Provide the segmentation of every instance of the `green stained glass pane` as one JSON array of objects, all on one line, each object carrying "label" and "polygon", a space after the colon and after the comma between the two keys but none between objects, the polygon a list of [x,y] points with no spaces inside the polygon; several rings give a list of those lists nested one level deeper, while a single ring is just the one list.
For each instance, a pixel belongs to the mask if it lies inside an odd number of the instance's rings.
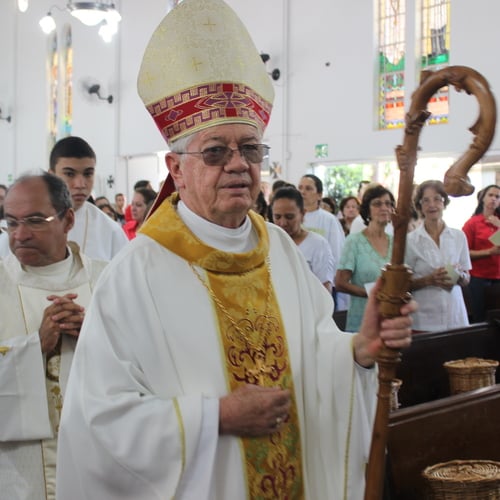
[{"label": "green stained glass pane", "polygon": [[401,58],[396,64],[390,63],[386,57],[385,57],[383,53],[380,53],[379,58],[379,65],[380,63],[379,69],[380,73],[383,73],[399,71],[404,71],[405,67],[405,59],[404,54]]}]

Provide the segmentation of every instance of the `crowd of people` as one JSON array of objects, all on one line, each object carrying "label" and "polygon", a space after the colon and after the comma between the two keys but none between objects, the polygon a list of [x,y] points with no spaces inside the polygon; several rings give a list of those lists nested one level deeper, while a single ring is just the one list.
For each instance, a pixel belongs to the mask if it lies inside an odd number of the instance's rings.
[{"label": "crowd of people", "polygon": [[[406,261],[414,272],[411,285],[416,300],[401,306],[399,317],[382,318],[377,297],[381,268],[390,261],[393,242],[391,220],[396,200],[388,188],[362,180],[357,195],[349,194],[337,204],[324,193],[321,178],[305,173],[296,186],[281,179],[267,192],[261,191],[260,168],[270,149],[261,141],[272,110],[273,89],[259,55],[241,21],[222,0],[185,0],[165,17],[148,44],[139,76],[139,93],[167,143],[167,177],[157,194],[147,179],[135,183],[130,205],[122,192],[113,201],[93,193],[97,157],[91,146],[82,137],[64,137],[51,148],[47,171],[22,175],[9,187],[0,185],[0,308],[0,478],[2,498],[36,500],[106,500],[278,498],[362,498],[377,388],[375,362],[382,345],[397,349],[410,346],[413,331],[430,331],[469,324],[461,287],[471,287],[473,321],[485,319],[484,301],[476,300],[500,284],[500,246],[495,236],[500,226],[500,186],[491,184],[479,192],[477,209],[461,231],[447,227],[442,217],[449,200],[441,182],[429,180],[416,187],[414,203],[420,220],[408,235]],[[173,61],[191,60],[193,49],[199,59],[222,57],[225,64],[171,66]],[[241,93],[242,107],[234,107],[232,97],[224,107],[221,89]],[[346,333],[333,320],[334,309],[347,311]],[[205,7],[218,21],[207,33]],[[238,43],[228,43],[228,33],[238,33]]]},{"label": "crowd of people", "polygon": [[[7,351],[22,349],[23,355],[9,358],[2,369],[18,372],[25,363],[15,394],[18,401],[3,416],[14,423],[16,413],[25,408],[41,418],[6,426],[1,439],[12,444],[3,452],[13,467],[0,469],[0,477],[7,492],[19,489],[19,470],[41,442],[42,455],[35,454],[27,474],[35,478],[28,488],[45,489],[48,498],[54,498],[56,449],[62,404],[76,342],[98,278],[106,265],[130,240],[135,238],[145,223],[144,233],[154,240],[161,237],[145,222],[158,195],[147,180],[136,182],[130,206],[122,193],[116,194],[113,205],[105,196],[91,197],[97,157],[88,143],[79,137],[69,137],[57,142],[51,153],[48,172],[21,176],[10,188],[0,186],[2,221],[0,274],[4,274],[3,305],[5,312],[0,339]],[[337,204],[325,202],[322,181],[313,174],[305,174],[296,185],[280,179],[274,183],[266,201],[263,191],[255,190],[247,204],[268,224],[281,228],[296,246],[309,270],[337,302],[339,297],[347,297],[345,331],[358,335],[363,328],[370,295],[385,264],[390,262],[393,242],[392,231],[387,231],[396,203],[392,192],[381,184],[360,182],[358,196],[348,195]],[[478,207],[461,230],[448,227],[442,216],[450,200],[441,181],[429,180],[415,186],[413,202],[418,222],[408,230],[405,261],[412,271],[411,292],[420,308],[412,313],[412,333],[442,331],[485,320],[489,297],[497,297],[500,280],[500,248],[494,236],[500,229],[500,186],[491,184],[478,192]],[[214,221],[204,228],[202,220],[212,221],[201,208],[198,213],[187,208],[191,186],[181,193],[177,209],[182,220],[204,244],[228,252],[233,244]],[[276,429],[296,416],[296,401],[290,399],[291,385],[284,392],[276,395],[278,412]],[[238,332],[238,327],[214,293],[217,281],[208,281],[193,267],[194,272],[221,310],[221,314]],[[243,379],[251,383],[261,380],[268,368],[262,360],[262,372]],[[350,227],[358,216],[363,222],[364,230],[351,232]],[[296,276],[297,283],[304,285],[315,302],[322,299]],[[252,246],[243,240],[234,250],[247,252]],[[258,292],[267,302],[272,294],[269,288]],[[105,327],[102,319],[94,319],[95,332]],[[27,397],[20,390],[27,386],[31,387]],[[13,389],[0,384],[0,392]],[[278,277],[273,277],[273,287],[278,287]],[[12,293],[11,287],[18,287],[20,294]],[[47,396],[41,397],[41,381]],[[289,250],[281,248],[283,258]],[[196,247],[194,239],[187,246]]]},{"label": "crowd of people", "polygon": [[[405,262],[412,270],[411,292],[420,304],[419,311],[413,315],[415,333],[420,332],[439,331],[466,326],[486,319],[486,309],[498,309],[499,283],[500,275],[498,255],[499,250],[498,241],[490,239],[500,228],[500,193],[498,185],[489,185],[477,193],[478,205],[473,215],[464,225],[462,230],[448,227],[443,218],[443,213],[450,200],[441,181],[429,180],[415,186],[412,204],[412,218],[408,225]],[[313,174],[306,174],[296,186],[281,179],[274,182],[267,201],[262,191],[259,213],[267,220],[281,226],[297,244],[309,233],[313,232],[329,242],[335,269],[332,282],[337,311],[347,310],[346,330],[355,332],[359,328],[368,294],[383,268],[391,260],[393,231],[391,217],[395,209],[395,200],[391,191],[379,184],[361,180],[356,195],[349,194],[340,200],[336,211],[336,201],[322,195],[322,181]],[[331,267],[331,262],[324,260],[322,266],[312,262],[310,255],[303,251],[312,271],[329,290],[329,286],[324,277]],[[307,207],[312,214],[320,214],[328,223],[306,223]],[[340,222],[346,238],[339,238],[337,231],[332,231],[331,215]],[[280,201],[278,215],[273,214],[275,196],[295,201]],[[282,212],[283,203],[289,203],[288,214]]]}]

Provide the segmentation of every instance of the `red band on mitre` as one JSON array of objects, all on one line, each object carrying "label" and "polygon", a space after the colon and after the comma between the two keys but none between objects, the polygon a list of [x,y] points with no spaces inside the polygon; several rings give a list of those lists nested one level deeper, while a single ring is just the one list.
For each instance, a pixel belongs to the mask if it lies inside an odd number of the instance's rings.
[{"label": "red band on mitre", "polygon": [[272,107],[271,103],[267,101],[246,85],[235,83],[209,83],[190,88],[156,102],[146,107],[166,140],[173,141],[178,137],[226,121],[235,122],[239,121],[252,124],[261,130],[264,130],[269,120]]}]

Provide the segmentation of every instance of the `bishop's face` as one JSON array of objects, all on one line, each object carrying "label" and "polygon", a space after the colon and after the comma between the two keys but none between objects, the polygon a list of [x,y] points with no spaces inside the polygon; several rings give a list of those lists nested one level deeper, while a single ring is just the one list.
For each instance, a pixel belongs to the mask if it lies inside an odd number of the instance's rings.
[{"label": "bishop's face", "polygon": [[[178,189],[182,200],[193,212],[211,222],[226,227],[234,228],[240,226],[257,197],[260,189],[260,163],[251,163],[236,150],[242,146],[260,144],[261,136],[254,126],[243,124],[226,124],[211,127],[196,133],[187,146],[185,152],[194,154],[186,154],[168,153],[166,158],[168,167]],[[231,158],[224,164],[212,166],[206,165],[202,154],[196,153],[218,146],[228,147],[234,150]]]}]

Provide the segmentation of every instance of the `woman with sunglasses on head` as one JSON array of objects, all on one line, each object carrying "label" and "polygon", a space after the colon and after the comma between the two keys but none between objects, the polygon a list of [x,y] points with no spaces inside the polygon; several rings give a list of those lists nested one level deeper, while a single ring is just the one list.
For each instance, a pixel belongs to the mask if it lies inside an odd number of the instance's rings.
[{"label": "woman with sunglasses on head", "polygon": [[443,220],[443,213],[450,200],[442,182],[437,180],[428,180],[419,185],[415,191],[414,205],[424,222],[416,229],[408,234],[406,248],[405,262],[413,271],[411,290],[420,308],[413,316],[415,331],[439,331],[467,326],[469,322],[461,288],[468,284],[471,265],[466,239],[462,231],[448,227]]},{"label": "woman with sunglasses on head", "polygon": [[350,305],[347,313],[346,330],[354,332],[359,330],[365,308],[369,290],[381,273],[381,268],[390,261],[393,243],[393,237],[387,234],[385,230],[394,210],[395,200],[393,194],[386,188],[381,185],[376,185],[367,189],[363,196],[360,209],[360,214],[366,226],[360,233],[350,234],[346,239],[336,274],[335,285],[337,290],[351,295]]},{"label": "woman with sunglasses on head", "polygon": [[487,296],[495,297],[498,304],[500,292],[500,246],[489,239],[500,229],[500,185],[491,184],[478,193],[478,204],[473,216],[462,226],[467,239],[472,266],[470,283],[468,287],[472,304],[472,322],[478,322],[486,320]]}]

